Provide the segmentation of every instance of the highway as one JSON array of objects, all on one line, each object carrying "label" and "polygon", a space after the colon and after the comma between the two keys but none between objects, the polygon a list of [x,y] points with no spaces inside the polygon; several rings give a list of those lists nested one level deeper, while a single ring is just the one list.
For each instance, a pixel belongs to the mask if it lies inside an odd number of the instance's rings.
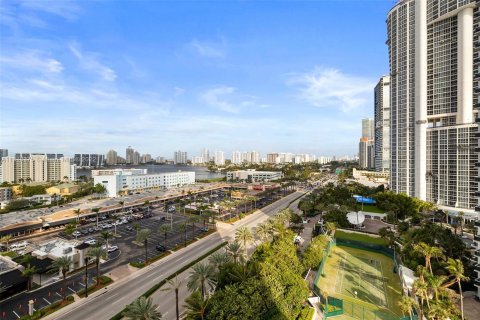
[{"label": "highway", "polygon": [[[130,275],[99,291],[92,294],[88,297],[75,302],[59,311],[44,318],[45,319],[66,319],[73,320],[96,319],[109,319],[122,310],[129,304],[154,285],[185,265],[189,263],[212,249],[223,241],[232,239],[237,229],[242,226],[253,227],[269,218],[271,216],[288,205],[290,201],[304,194],[304,192],[297,191],[257,211],[253,214],[235,223],[224,228],[220,228],[219,231],[176,252]],[[171,309],[171,302],[168,307],[160,305],[159,310],[169,318],[172,318],[172,312],[164,309]]]}]

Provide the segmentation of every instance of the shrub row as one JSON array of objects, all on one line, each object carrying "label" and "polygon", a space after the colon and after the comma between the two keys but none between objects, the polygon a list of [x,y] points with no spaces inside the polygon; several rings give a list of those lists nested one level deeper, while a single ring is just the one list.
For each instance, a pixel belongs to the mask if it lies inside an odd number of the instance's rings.
[{"label": "shrub row", "polygon": [[[102,275],[99,279],[99,285],[97,288],[96,284],[92,285],[89,287],[88,288],[88,293],[90,294],[100,289],[113,282],[114,281],[110,278],[106,276]],[[77,294],[78,296],[83,297],[85,296],[85,289],[82,289],[77,292]]]},{"label": "shrub row", "polygon": [[65,300],[60,300],[53,303],[46,307],[41,309],[34,312],[31,316],[29,315],[22,316],[19,320],[35,320],[39,319],[60,309],[68,305],[74,301],[74,300],[73,296],[69,295],[70,296],[67,296]]}]

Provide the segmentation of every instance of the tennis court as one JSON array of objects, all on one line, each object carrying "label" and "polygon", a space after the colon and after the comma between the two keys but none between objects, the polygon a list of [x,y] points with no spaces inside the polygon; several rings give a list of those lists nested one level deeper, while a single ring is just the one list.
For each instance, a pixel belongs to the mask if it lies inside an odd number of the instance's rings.
[{"label": "tennis court", "polygon": [[[394,264],[392,259],[380,253],[338,245],[331,248],[324,267],[323,273],[318,282],[318,287],[329,296],[338,298],[344,300],[344,309],[348,308],[350,301],[353,310],[357,304],[373,312],[377,310],[399,316],[403,315],[396,304],[401,298],[401,287],[398,275],[393,272]],[[346,315],[350,313],[344,310]],[[354,310],[350,314],[354,315]]]}]

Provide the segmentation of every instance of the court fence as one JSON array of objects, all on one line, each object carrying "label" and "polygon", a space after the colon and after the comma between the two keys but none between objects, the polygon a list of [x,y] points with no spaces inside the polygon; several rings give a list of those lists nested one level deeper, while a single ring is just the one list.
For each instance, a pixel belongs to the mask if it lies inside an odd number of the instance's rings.
[{"label": "court fence", "polygon": [[357,241],[338,238],[339,239],[332,239],[327,245],[323,253],[323,256],[314,282],[313,291],[320,299],[320,305],[323,315],[322,319],[324,320],[330,317],[341,315],[346,315],[355,319],[368,320],[418,320],[417,315],[400,317],[388,312],[372,308],[350,301],[331,296],[321,290],[318,285],[320,278],[324,275],[323,271],[328,257],[332,248],[338,245],[346,246],[350,247],[384,254],[394,260],[394,272],[396,273],[399,268],[401,261],[395,250],[379,245],[359,242]]}]

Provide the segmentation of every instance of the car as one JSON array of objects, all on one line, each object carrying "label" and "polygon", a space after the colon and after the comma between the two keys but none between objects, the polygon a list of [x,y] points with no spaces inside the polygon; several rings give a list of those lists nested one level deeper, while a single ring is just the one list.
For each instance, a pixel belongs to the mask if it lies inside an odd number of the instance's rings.
[{"label": "car", "polygon": [[103,229],[99,226],[100,227],[95,226],[94,228],[93,226],[94,231],[100,231]]},{"label": "car", "polygon": [[95,232],[95,229],[91,227],[92,228],[88,228],[88,232],[91,233]]},{"label": "car", "polygon": [[82,234],[82,233],[78,231],[75,231],[71,234],[76,237],[83,235]]},{"label": "car", "polygon": [[92,245],[95,245],[97,242],[95,239],[91,238],[87,239],[84,241],[84,243]]},{"label": "car", "polygon": [[87,235],[89,233],[88,229],[81,229],[80,231],[83,235]]},{"label": "car", "polygon": [[116,247],[115,245],[113,246],[109,246],[107,250],[107,252],[110,252],[108,253],[116,251],[119,249],[117,245]]},{"label": "car", "polygon": [[160,221],[165,221],[166,219],[166,217],[162,217],[161,216]]},{"label": "car", "polygon": [[136,192],[135,194],[140,194],[140,192]]},{"label": "car", "polygon": [[112,228],[113,227],[112,224],[108,223],[105,225],[105,228]]},{"label": "car", "polygon": [[157,249],[155,250],[162,252],[166,251],[166,249],[164,245],[158,244],[155,248]]},{"label": "car", "polygon": [[200,230],[203,232],[208,232],[209,228],[208,230],[208,227],[202,227]]},{"label": "car", "polygon": [[127,231],[134,231],[133,227],[132,226],[128,226],[124,229]]}]

